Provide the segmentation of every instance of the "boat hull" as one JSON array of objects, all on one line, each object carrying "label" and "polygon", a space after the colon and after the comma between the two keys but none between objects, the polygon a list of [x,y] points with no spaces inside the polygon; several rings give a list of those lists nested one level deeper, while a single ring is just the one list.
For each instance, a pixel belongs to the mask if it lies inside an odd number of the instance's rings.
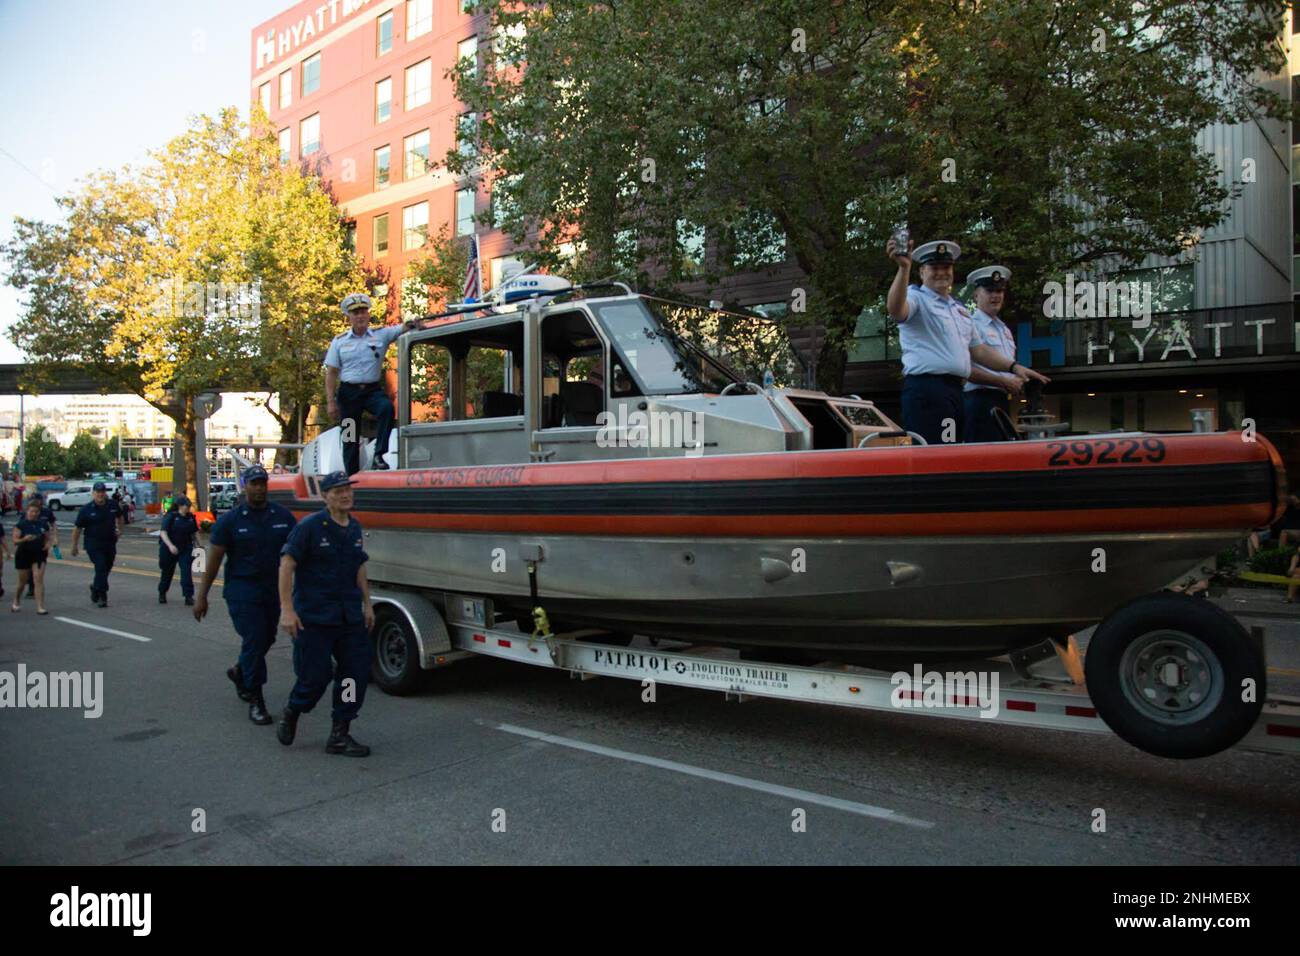
[{"label": "boat hull", "polygon": [[[358,475],[354,512],[365,527],[370,579],[388,584],[492,597],[499,611],[524,613],[530,604],[526,555],[542,548],[537,569],[540,601],[555,622],[850,659],[990,655],[1071,633],[1097,622],[1121,603],[1174,581],[1275,516],[1283,477],[1272,447],[1230,434],[1131,438],[1135,452],[1115,439],[844,452],[827,451],[669,459],[419,470]],[[274,480],[272,496],[300,514],[321,506],[304,475]],[[1077,459],[1101,464],[1060,463],[1073,444]]]}]

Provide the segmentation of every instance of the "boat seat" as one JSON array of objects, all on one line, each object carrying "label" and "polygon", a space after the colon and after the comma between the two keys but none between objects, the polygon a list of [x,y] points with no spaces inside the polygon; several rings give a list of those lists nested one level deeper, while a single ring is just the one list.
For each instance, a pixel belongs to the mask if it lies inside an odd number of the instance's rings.
[{"label": "boat seat", "polygon": [[560,384],[560,397],[563,404],[564,424],[568,426],[592,426],[597,424],[597,416],[604,408],[604,396],[602,388],[589,382],[565,382]]},{"label": "boat seat", "polygon": [[497,391],[483,391],[483,417],[488,418],[508,417],[522,415],[524,411],[523,396],[512,393]]}]

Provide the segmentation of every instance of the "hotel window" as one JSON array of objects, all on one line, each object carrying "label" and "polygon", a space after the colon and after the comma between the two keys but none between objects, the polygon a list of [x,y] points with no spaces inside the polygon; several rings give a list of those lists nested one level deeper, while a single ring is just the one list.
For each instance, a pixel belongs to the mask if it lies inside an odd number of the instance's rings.
[{"label": "hotel window", "polygon": [[467,74],[471,76],[476,75],[477,67],[478,40],[475,36],[461,41],[458,45],[458,64],[466,63]]},{"label": "hotel window", "polygon": [[472,158],[476,152],[477,140],[477,114],[472,112],[459,115],[457,118],[456,133],[457,151],[462,158]]},{"label": "hotel window", "polygon": [[407,39],[410,40],[428,33],[432,29],[433,0],[407,0],[406,8],[407,30]]},{"label": "hotel window", "polygon": [[318,113],[303,119],[300,123],[300,156],[304,157],[318,151],[320,147],[320,117]]},{"label": "hotel window", "polygon": [[392,81],[390,77],[377,81],[375,88],[375,120],[377,124],[387,121],[391,116],[392,94]]},{"label": "hotel window", "polygon": [[409,111],[419,106],[430,102],[431,94],[431,59],[426,58],[405,70],[404,88],[405,92],[405,109]]},{"label": "hotel window", "polygon": [[301,94],[304,97],[316,91],[320,84],[321,62],[321,54],[317,53],[302,62],[302,71]]},{"label": "hotel window", "polygon": [[292,157],[291,142],[291,129],[287,127],[280,130],[278,136],[279,141],[280,159],[281,163],[286,163],[290,161]]},{"label": "hotel window", "polygon": [[404,180],[410,180],[422,175],[429,170],[430,132],[425,129],[403,139]]},{"label": "hotel window", "polygon": [[407,251],[417,249],[424,245],[427,237],[429,218],[429,203],[425,201],[403,208],[403,249]]},{"label": "hotel window", "polygon": [[516,218],[520,215],[518,202],[516,197],[522,181],[522,174],[516,174],[501,179],[494,185],[490,200],[491,221],[494,228],[501,229],[510,220]]},{"label": "hotel window", "polygon": [[390,177],[390,147],[386,145],[375,150],[374,171],[374,188],[378,190],[388,186]]},{"label": "hotel window", "polygon": [[292,70],[286,70],[279,75],[279,105],[281,109],[289,107],[292,101]]},{"label": "hotel window", "polygon": [[381,56],[391,51],[393,44],[393,13],[391,10],[377,17],[377,56]]},{"label": "hotel window", "polygon": [[269,115],[272,107],[271,92],[271,85],[269,81],[260,85],[259,90],[259,100],[263,110]]},{"label": "hotel window", "polygon": [[385,213],[375,217],[373,232],[373,255],[377,258],[387,254],[389,247],[389,215]]},{"label": "hotel window", "polygon": [[456,190],[455,202],[456,236],[472,235],[474,231],[475,191],[474,187]]},{"label": "hotel window", "polygon": [[526,35],[526,28],[523,22],[517,22],[507,26],[499,27],[493,38],[493,52],[497,59],[507,64],[517,64],[524,58],[524,42]]}]

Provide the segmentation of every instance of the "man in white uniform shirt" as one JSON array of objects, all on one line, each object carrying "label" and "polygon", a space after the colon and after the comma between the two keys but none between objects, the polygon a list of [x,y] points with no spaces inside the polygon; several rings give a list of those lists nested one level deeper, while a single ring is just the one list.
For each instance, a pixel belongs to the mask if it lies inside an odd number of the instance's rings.
[{"label": "man in white uniform shirt", "polygon": [[[898,251],[894,238],[887,242],[886,253],[899,267],[887,296],[887,314],[899,324],[904,376],[902,415],[905,428],[920,435],[929,444],[962,441],[964,429],[963,384],[971,374],[972,358],[991,370],[1009,372],[1019,377],[1050,381],[1039,373],[1008,358],[982,341],[967,308],[950,295],[953,283],[953,264],[960,255],[960,247],[948,240],[938,240],[907,251]],[[922,286],[909,285],[912,261],[920,265]]]},{"label": "man in white uniform shirt", "polygon": [[350,325],[350,330],[331,340],[324,362],[328,411],[332,420],[339,421],[344,431],[344,459],[348,476],[359,470],[361,414],[368,410],[378,420],[373,468],[382,470],[388,467],[382,456],[386,452],[395,416],[394,406],[382,385],[382,372],[387,348],[404,332],[415,328],[417,324],[414,320],[374,329],[370,328],[371,299],[362,292],[345,297],[340,306]]},{"label": "man in white uniform shirt", "polygon": [[[1001,441],[1007,438],[994,417],[993,408],[999,408],[1009,416],[1010,410],[1008,394],[1018,395],[1022,393],[1024,380],[1017,375],[995,372],[973,362],[971,374],[964,387],[965,423],[963,442]],[[983,343],[995,349],[1008,359],[1014,359],[1016,354],[1015,341],[1009,329],[999,316],[1003,305],[1011,271],[1002,265],[991,265],[974,271],[967,276],[967,283],[973,287],[976,307],[972,319]]]}]

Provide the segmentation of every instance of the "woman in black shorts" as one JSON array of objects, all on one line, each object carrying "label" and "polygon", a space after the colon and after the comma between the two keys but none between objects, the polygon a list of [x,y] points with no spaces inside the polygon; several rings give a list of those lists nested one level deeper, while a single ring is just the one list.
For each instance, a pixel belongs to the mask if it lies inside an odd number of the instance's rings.
[{"label": "woman in black shorts", "polygon": [[18,612],[28,581],[34,582],[37,613],[43,615],[47,613],[44,604],[44,586],[43,582],[47,545],[50,529],[49,521],[41,516],[41,503],[33,501],[26,504],[23,517],[13,529],[12,541],[15,546],[15,566],[18,572],[19,580],[10,611]]}]

